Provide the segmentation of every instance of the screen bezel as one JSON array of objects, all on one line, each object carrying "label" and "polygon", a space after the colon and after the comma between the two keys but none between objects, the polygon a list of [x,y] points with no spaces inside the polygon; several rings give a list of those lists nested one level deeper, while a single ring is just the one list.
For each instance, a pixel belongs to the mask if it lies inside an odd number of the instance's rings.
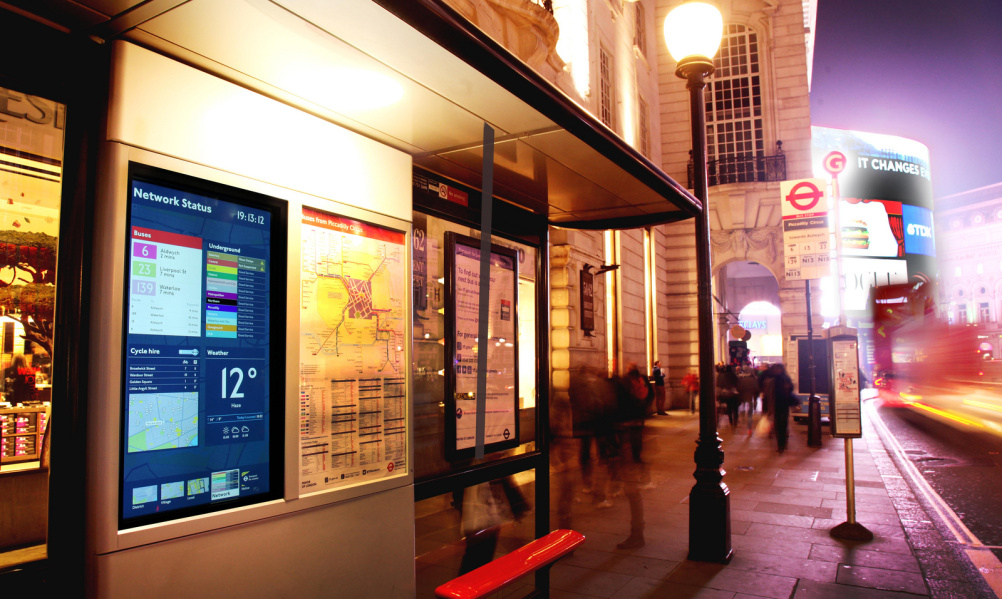
[{"label": "screen bezel", "polygon": [[[126,181],[125,246],[131,244],[132,192],[133,182],[137,180],[158,185],[268,212],[271,222],[269,258],[270,264],[269,295],[269,378],[267,408],[269,416],[267,426],[268,450],[268,491],[248,496],[162,511],[126,518],[124,511],[126,486],[124,482],[128,425],[127,360],[131,254],[127,246],[124,253],[122,295],[123,300],[120,363],[121,371],[118,384],[120,390],[118,440],[119,456],[117,505],[118,529],[125,530],[272,501],[284,497],[285,392],[286,370],[285,356],[286,330],[288,231],[288,203],[268,195],[136,162],[129,161]],[[204,429],[205,423],[199,422],[200,435]]]}]

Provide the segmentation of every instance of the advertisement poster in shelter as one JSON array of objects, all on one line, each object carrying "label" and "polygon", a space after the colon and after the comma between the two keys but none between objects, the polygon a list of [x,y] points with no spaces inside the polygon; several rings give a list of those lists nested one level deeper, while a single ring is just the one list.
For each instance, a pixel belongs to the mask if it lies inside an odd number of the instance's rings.
[{"label": "advertisement poster in shelter", "polygon": [[453,459],[472,456],[476,446],[477,411],[478,365],[481,348],[487,351],[486,394],[484,403],[484,447],[487,452],[518,446],[517,302],[518,254],[513,250],[492,243],[490,255],[489,303],[486,312],[488,323],[488,337],[484,345],[479,340],[481,283],[480,278],[480,240],[449,233],[447,237],[449,265],[449,297],[447,302],[453,316],[449,324],[452,334],[447,336],[447,374],[452,386],[451,405],[447,406],[448,422],[446,443],[447,451]]}]

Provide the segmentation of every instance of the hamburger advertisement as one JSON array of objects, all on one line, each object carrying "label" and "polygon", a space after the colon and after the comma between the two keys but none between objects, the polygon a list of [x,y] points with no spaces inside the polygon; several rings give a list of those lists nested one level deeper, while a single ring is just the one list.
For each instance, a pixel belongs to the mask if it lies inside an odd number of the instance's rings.
[{"label": "hamburger advertisement", "polygon": [[842,247],[843,255],[851,256],[897,258],[904,256],[904,230],[902,216],[902,204],[899,202],[869,199],[842,198],[839,203],[839,211]]},{"label": "hamburger advertisement", "polygon": [[841,231],[843,247],[854,250],[867,250],[869,247],[869,232],[865,221],[859,220],[855,220],[841,227]]}]

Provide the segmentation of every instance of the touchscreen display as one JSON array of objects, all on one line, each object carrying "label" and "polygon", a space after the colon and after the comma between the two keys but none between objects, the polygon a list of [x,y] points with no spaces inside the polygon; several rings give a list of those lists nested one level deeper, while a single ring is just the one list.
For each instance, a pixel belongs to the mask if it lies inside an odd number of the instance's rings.
[{"label": "touchscreen display", "polygon": [[130,168],[127,232],[122,422],[121,523],[124,528],[248,504],[280,496],[280,444],[284,361],[274,345],[284,343],[285,206],[273,198],[133,163]]}]

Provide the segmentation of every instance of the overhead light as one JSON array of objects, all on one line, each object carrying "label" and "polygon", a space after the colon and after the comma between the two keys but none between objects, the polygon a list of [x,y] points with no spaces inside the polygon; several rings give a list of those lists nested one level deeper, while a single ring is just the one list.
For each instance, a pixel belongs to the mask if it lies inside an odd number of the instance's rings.
[{"label": "overhead light", "polygon": [[385,74],[369,70],[349,67],[316,68],[303,64],[300,68],[290,67],[283,73],[283,80],[290,90],[335,111],[341,112],[379,109],[395,104],[402,99],[404,91],[402,85],[395,79]]},{"label": "overhead light", "polygon": [[670,53],[677,63],[696,58],[711,59],[716,54],[722,37],[723,27],[722,16],[717,8],[709,4],[701,2],[689,2],[676,7],[667,16],[664,23],[664,37]]}]

